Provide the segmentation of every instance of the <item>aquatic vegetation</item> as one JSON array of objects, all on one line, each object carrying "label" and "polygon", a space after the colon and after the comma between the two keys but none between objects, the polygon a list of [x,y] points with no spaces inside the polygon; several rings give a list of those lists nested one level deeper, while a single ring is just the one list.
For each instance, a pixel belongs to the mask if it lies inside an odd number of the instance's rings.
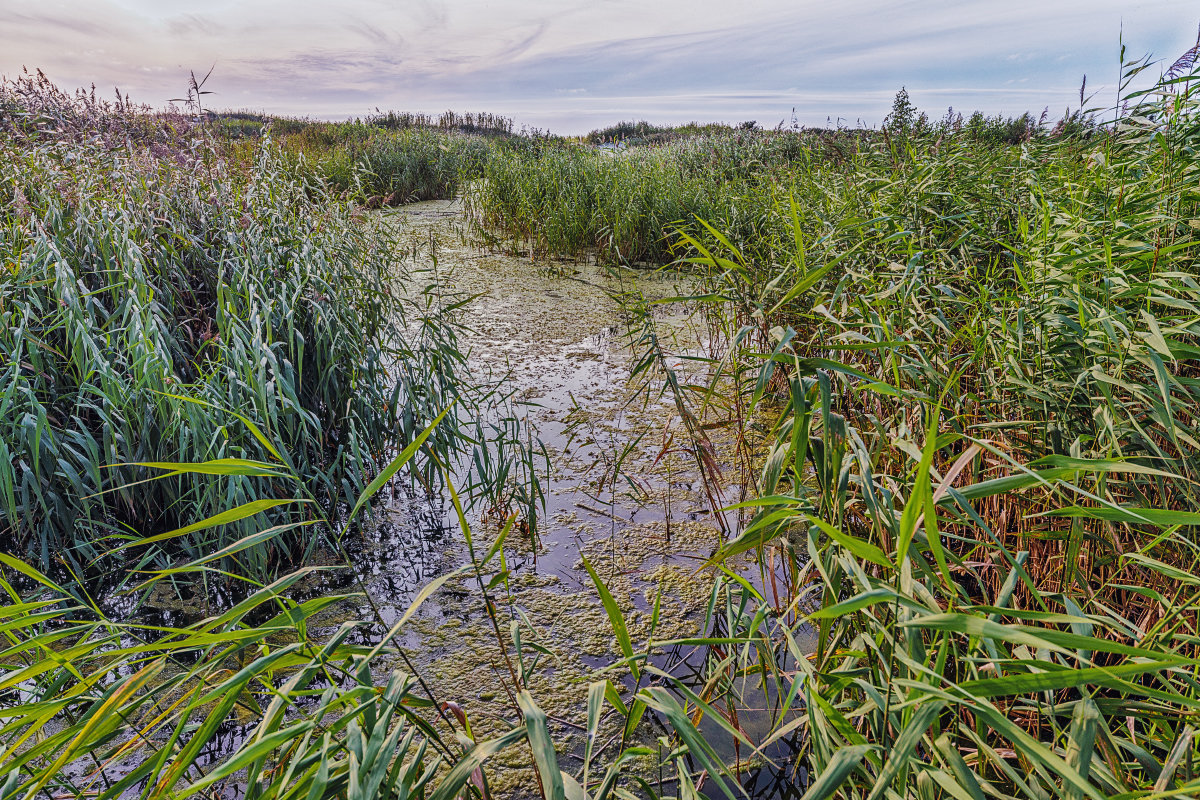
[{"label": "aquatic vegetation", "polygon": [[[281,147],[292,170],[322,184],[336,194],[371,207],[392,206],[424,200],[456,198],[464,184],[480,175],[481,167],[494,148],[503,148],[535,137],[513,136],[511,120],[491,114],[458,114],[448,111],[436,118],[418,114],[386,112],[347,122],[326,122],[255,115],[252,120],[244,120],[238,113],[218,115],[205,127],[225,139],[241,139],[247,123],[257,125],[255,137],[266,131]],[[233,156],[245,158],[255,150],[254,141],[234,142]]]},{"label": "aquatic vegetation", "polygon": [[[1194,734],[1197,586],[1194,526],[1200,524],[1194,480],[1200,452],[1194,410],[1200,311],[1195,252],[1194,144],[1200,132],[1195,96],[1186,80],[1169,80],[1130,98],[1128,118],[1085,141],[1035,140],[1008,151],[915,135],[866,147],[845,165],[811,170],[779,209],[793,231],[789,257],[764,260],[740,251],[729,237],[714,248],[684,233],[681,248],[707,276],[700,302],[730,345],[713,370],[733,376],[749,407],[775,419],[755,498],[741,505],[756,517],[712,561],[757,552],[764,570],[758,584],[731,578],[714,592],[706,640],[712,647],[703,696],[690,697],[685,709],[738,733],[745,679],[772,698],[773,730],[744,744],[758,753],[788,734],[800,734],[794,764],[810,781],[807,796],[1093,797],[1192,794],[1200,787],[1189,767],[1200,753]],[[714,385],[685,388],[690,407],[701,408],[725,392]],[[698,766],[710,766],[682,730]]]},{"label": "aquatic vegetation", "polygon": [[[966,125],[952,115],[934,124],[922,116],[901,120],[878,131],[800,129],[772,130],[708,128],[688,136],[676,135],[614,151],[567,144],[537,148],[495,147],[466,194],[470,216],[500,244],[537,254],[582,256],[593,253],[605,263],[664,265],[680,257],[678,230],[711,247],[722,245],[713,228],[745,256],[767,262],[787,257],[791,233],[786,198],[796,196],[807,206],[827,200],[822,184],[861,179],[863,163],[875,161],[870,180],[886,180],[881,170],[893,171],[908,147],[969,153],[969,160],[1015,158],[1015,149],[1008,146],[1010,122],[1023,132],[1017,142],[1051,142],[1061,147],[1085,139],[1091,130],[1090,118],[1075,110],[1053,129],[1027,122],[974,118]],[[824,209],[835,220],[842,209]],[[949,164],[945,156],[931,158],[937,164]],[[685,256],[698,253],[684,242]]]},{"label": "aquatic vegetation", "polygon": [[[314,129],[279,147],[232,136],[218,149],[169,138],[130,111],[147,136],[133,149],[40,131],[7,95],[0,186],[15,199],[0,218],[0,341],[8,354],[0,484],[15,554],[2,556],[0,794],[188,796],[231,785],[251,798],[529,796],[574,799],[740,797],[747,765],[768,766],[811,798],[1180,797],[1196,795],[1197,646],[1200,290],[1196,264],[1200,119],[1190,62],[1143,93],[1129,90],[1107,124],[1079,109],[1054,128],[1032,118],[930,122],[901,97],[880,132],[724,130],[611,153],[541,137],[488,140],[395,124]],[[627,264],[676,263],[699,287],[683,298],[614,291],[629,324],[633,384],[675,413],[662,430],[664,469],[687,469],[715,524],[674,523],[675,539],[697,559],[698,574],[671,565],[646,572],[663,590],[644,594],[631,577],[649,540],[672,536],[671,515],[580,543],[580,588],[556,606],[551,580],[519,571],[511,557],[539,542],[519,535],[520,511],[537,506],[536,462],[550,459],[505,407],[473,402],[450,310],[465,300],[437,283],[437,250],[401,247],[346,199],[383,201],[384,186],[395,201],[461,192],[479,233],[510,249]],[[465,554],[461,568],[437,576],[394,618],[385,618],[339,544],[376,494],[402,471],[449,498]],[[111,616],[71,574],[116,557],[134,594],[226,578],[244,589],[235,601],[169,627]],[[320,615],[347,598],[289,596],[315,565],[317,530],[370,613],[329,630]],[[474,670],[419,668],[402,637],[423,625],[431,640],[477,643],[491,676],[469,704],[463,699]],[[641,431],[597,459],[595,497],[616,506],[617,483],[645,463]],[[674,353],[662,343],[661,308],[679,304],[704,323],[704,348]],[[476,617],[429,627],[419,609],[441,590]],[[468,494],[493,501],[477,525],[455,479],[465,462]],[[402,251],[435,274],[432,287],[394,262]],[[596,420],[581,407],[565,428],[583,437]],[[561,668],[573,691],[552,692],[547,670]],[[553,636],[563,614],[572,616],[565,646]],[[491,782],[493,764],[522,768]],[[1150,65],[1123,64],[1129,81]]]},{"label": "aquatic vegetation", "polygon": [[731,144],[720,138],[712,141],[704,139],[655,148],[636,148],[612,154],[575,146],[548,147],[536,151],[500,147],[483,164],[481,179],[473,183],[466,197],[471,218],[500,241],[533,253],[581,256],[594,252],[606,263],[659,264],[673,260],[670,233],[681,226],[692,228],[696,218],[705,218],[743,242],[767,237],[759,209],[738,202],[742,196],[774,192],[774,183],[750,163],[752,144]]},{"label": "aquatic vegetation", "polygon": [[[2,606],[7,644],[0,656],[4,671],[0,761],[5,796],[52,791],[108,798],[132,796],[193,796],[235,782],[250,797],[454,798],[470,782],[486,792],[486,781],[476,768],[490,755],[525,738],[546,739],[545,718],[524,694],[525,722],[489,741],[474,743],[469,722],[453,705],[438,704],[421,677],[384,666],[403,654],[393,644],[394,635],[436,587],[455,575],[444,576],[417,597],[408,613],[391,629],[380,619],[346,623],[320,636],[310,625],[315,615],[346,598],[334,594],[298,603],[287,596],[288,589],[317,567],[307,567],[260,586],[244,577],[254,590],[231,607],[173,629],[110,618],[77,587],[67,588],[12,556],[0,554],[0,562],[19,583],[0,576],[0,585],[12,602]],[[182,565],[141,572],[143,590],[164,582],[201,579],[220,558],[278,538],[288,529],[277,525]],[[376,492],[427,444],[444,416],[420,433],[359,495],[344,525],[352,521]],[[353,644],[355,637],[375,626],[378,645]],[[430,721],[439,718],[462,737],[457,745]],[[381,669],[386,676],[383,688],[375,684]],[[276,462],[273,466],[284,474],[288,465]]]},{"label": "aquatic vegetation", "polygon": [[[122,543],[187,527],[163,546],[192,559],[261,528],[262,515],[196,531],[188,527],[219,512],[253,503],[279,524],[313,518],[303,507],[287,509],[279,501],[302,496],[330,512],[368,483],[393,451],[454,402],[474,402],[463,389],[453,316],[423,293],[399,290],[406,269],[385,229],[363,226],[352,209],[290,171],[269,142],[260,148],[252,172],[239,172],[203,141],[90,143],[43,131],[34,138],[1,141],[0,193],[12,200],[0,208],[0,350],[3,354],[0,437],[0,528],[8,549],[30,554],[43,571],[82,578],[106,571],[122,581]],[[322,538],[313,530],[239,553],[239,570],[265,579],[280,568],[302,563]],[[456,426],[446,426],[429,445],[444,461],[465,446]],[[211,464],[207,474],[233,476],[219,484],[183,464]],[[299,482],[294,484],[275,468],[281,459]]]},{"label": "aquatic vegetation", "polygon": [[482,136],[415,129],[402,129],[398,131],[373,132],[361,141],[339,142],[330,146],[306,147],[301,137],[284,137],[282,145],[301,171],[338,193],[349,196],[370,207],[390,206],[423,200],[454,198],[465,181],[479,172],[480,164],[487,158],[491,145]]}]

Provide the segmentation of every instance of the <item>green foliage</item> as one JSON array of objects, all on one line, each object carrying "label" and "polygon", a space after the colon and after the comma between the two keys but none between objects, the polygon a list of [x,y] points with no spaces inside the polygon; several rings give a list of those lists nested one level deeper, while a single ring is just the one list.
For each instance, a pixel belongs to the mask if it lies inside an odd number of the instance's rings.
[{"label": "green foliage", "polygon": [[737,130],[751,131],[757,128],[756,122],[752,121],[743,122],[736,126],[720,123],[700,123],[695,121],[681,125],[656,125],[643,120],[635,122],[631,121],[624,121],[592,131],[583,138],[594,145],[609,142],[623,142],[630,145],[652,143],[659,143],[701,136],[717,136],[726,135]]},{"label": "green foliage", "polygon": [[472,184],[466,198],[470,214],[478,225],[520,250],[529,247],[533,252],[581,256],[593,250],[603,262],[660,264],[673,260],[672,234],[680,228],[705,236],[697,218],[708,220],[738,242],[766,245],[771,239],[766,212],[780,187],[780,171],[795,159],[806,158],[813,147],[825,148],[827,140],[823,135],[788,133],[741,133],[691,139],[667,145],[609,153],[576,146],[554,146],[535,149],[497,148],[483,164],[481,179]]},{"label": "green foliage", "polygon": [[670,127],[654,125],[644,120],[636,122],[630,121],[624,121],[592,131],[586,137],[589,142],[596,143],[623,141],[634,139],[645,139],[651,135],[664,133],[674,130]]},{"label": "green foliage", "polygon": [[[458,495],[451,488],[481,605],[508,662],[511,700],[499,735],[477,742],[465,714],[392,665],[393,638],[452,573],[430,584],[397,623],[374,619],[375,647],[348,645],[355,623],[317,639],[307,623],[336,596],[296,603],[286,593],[305,571],[288,573],[207,619],[165,631],[108,618],[76,588],[5,554],[0,659],[2,796],[188,796],[237,781],[249,798],[489,796],[483,767],[499,753],[521,744],[547,798],[739,797],[738,773],[711,744],[714,729],[756,759],[791,738],[812,799],[1194,797],[1200,664],[1197,475],[1200,471],[1200,275],[1196,266],[1200,113],[1189,73],[1127,96],[1113,126],[1094,130],[1086,114],[1068,115],[1058,135],[1041,135],[1041,120],[929,123],[898,98],[896,119],[880,135],[746,132],[611,155],[539,139],[462,153],[472,215],[482,227],[535,249],[633,262],[679,259],[703,284],[691,302],[708,324],[710,381],[682,382],[656,336],[654,308],[633,296],[627,309],[643,352],[632,371],[650,390],[670,393],[714,507],[722,480],[707,431],[729,428],[738,443],[765,432],[755,496],[731,510],[750,515],[702,568],[720,571],[698,635],[672,642],[656,641],[657,601],[648,628],[632,626],[600,574],[583,562],[614,632],[616,660],[588,688],[583,763],[570,762],[531,692],[527,664],[548,653],[510,597],[504,546],[513,518],[481,557]],[[430,350],[387,339],[389,302],[372,240],[338,204],[263,153],[255,176],[240,184],[202,152],[181,163],[40,143],[22,131],[0,184],[15,195],[0,237],[7,389],[0,480],[11,528],[35,522],[42,539],[76,554],[116,546],[124,552],[244,523],[243,535],[197,545],[188,562],[149,574],[149,584],[208,572],[213,561],[281,543],[309,521],[333,529],[338,510],[276,488],[312,485],[316,454],[358,440],[340,464],[356,478],[315,481],[354,514],[421,449],[453,449],[452,379],[452,329],[432,326]],[[348,126],[333,150],[356,192],[366,153],[378,153],[375,179],[408,175],[406,147],[434,159],[420,130],[378,140]],[[317,348],[332,382],[290,398],[284,360]],[[79,536],[146,509],[184,524],[133,538]],[[47,476],[34,486],[71,487],[70,528],[21,492],[28,474]],[[670,645],[701,649],[700,674],[683,678],[660,668],[652,656]],[[369,373],[382,341],[398,352],[403,380],[381,413],[383,373]],[[378,413],[410,444],[390,460],[367,437]],[[210,764],[201,756],[226,724],[250,718],[242,740]],[[186,334],[206,309],[223,335],[221,350]],[[352,323],[322,314],[311,287],[337,294]],[[102,517],[74,499],[105,485],[116,499]],[[652,716],[662,733],[655,748],[630,744]],[[273,529],[253,522],[277,506],[298,513]],[[756,703],[768,720],[745,725],[738,713]],[[125,464],[110,484],[97,471],[104,462]],[[303,341],[265,333],[305,325]],[[1148,65],[1124,64],[1127,81]],[[411,184],[436,185],[436,170]]]},{"label": "green foliage", "polygon": [[[7,643],[0,655],[0,687],[16,701],[5,706],[0,734],[4,797],[56,792],[101,798],[201,796],[236,780],[248,798],[406,798],[458,796],[477,762],[526,736],[523,726],[488,742],[473,743],[461,760],[421,712],[431,701],[414,690],[419,679],[394,669],[380,688],[374,683],[382,661],[396,654],[388,645],[369,649],[349,643],[369,625],[349,622],[319,640],[309,635],[309,618],[346,597],[328,596],[296,604],[285,593],[312,568],[282,576],[222,613],[171,630],[108,619],[90,599],[83,604],[49,577],[7,555],[0,562],[31,584],[30,602],[19,602],[19,587],[0,576],[0,586],[11,602],[0,608]],[[242,719],[247,719],[238,745],[214,762],[206,751]],[[200,574],[210,557],[149,576],[148,584]],[[403,466],[435,430],[436,422],[393,462],[389,474]],[[377,480],[358,497],[352,517],[384,483]],[[455,760],[455,768],[439,778],[439,765]],[[404,619],[408,619],[429,593],[420,595]],[[46,737],[44,727],[52,719],[56,730]],[[541,712],[527,700],[530,717]]]},{"label": "green foliage", "polygon": [[[578,256],[593,252],[605,262],[665,264],[698,251],[673,247],[680,231],[709,244],[719,243],[698,220],[706,220],[746,256],[763,261],[784,259],[792,237],[787,208],[789,194],[801,198],[812,208],[828,201],[857,203],[853,193],[893,178],[898,165],[909,160],[926,163],[929,169],[963,161],[967,170],[990,161],[1011,161],[1020,155],[1008,146],[1033,141],[1075,146],[1095,130],[1091,115],[1080,111],[1067,114],[1051,131],[1043,131],[1042,121],[1027,113],[1017,118],[987,117],[978,112],[965,122],[951,111],[939,123],[931,123],[902,90],[882,131],[834,130],[763,130],[714,126],[673,129],[627,123],[590,134],[592,141],[617,139],[633,146],[614,150],[565,145],[493,147],[464,193],[474,222],[510,249]],[[950,173],[931,177],[948,191],[931,195],[936,203],[947,203],[955,191],[977,191]],[[842,208],[821,208],[827,220],[837,219]],[[866,186],[849,185],[828,198],[833,186],[867,182]]]},{"label": "green foliage", "polygon": [[[254,171],[244,175],[202,146],[159,158],[150,149],[110,149],[60,140],[38,144],[0,143],[0,193],[13,200],[0,207],[0,409],[0,530],[9,548],[30,553],[45,571],[68,570],[78,576],[122,566],[103,562],[122,542],[188,526],[217,512],[263,498],[308,497],[329,508],[370,481],[396,442],[406,442],[456,395],[461,360],[450,321],[398,291],[394,247],[381,232],[364,227],[322,189],[292,176],[268,143],[257,152]],[[184,471],[155,468],[158,462],[212,463],[230,458],[286,464],[298,484],[270,472],[244,472],[222,485]],[[241,568],[263,577],[312,553],[318,537],[306,535],[274,549],[258,548],[240,555]],[[174,537],[170,548],[194,558],[261,527],[259,517]],[[457,447],[457,432],[447,427],[433,443],[439,453]],[[309,512],[271,512],[275,523],[300,522]]]},{"label": "green foliage", "polygon": [[891,132],[902,135],[912,131],[917,121],[917,109],[911,101],[906,89],[902,87],[894,97],[891,110],[884,123],[886,128]]},{"label": "green foliage", "polygon": [[1200,582],[1195,537],[1200,439],[1195,359],[1200,352],[1200,286],[1196,262],[1198,199],[1191,189],[1200,125],[1194,93],[1161,85],[1150,95],[1134,95],[1122,124],[1083,146],[1061,139],[1035,139],[1012,151],[978,147],[970,140],[868,148],[838,170],[814,169],[778,213],[791,219],[792,249],[769,260],[684,239],[707,278],[699,302],[730,345],[712,369],[730,380],[685,390],[693,408],[744,398],[747,415],[772,423],[756,498],[740,506],[754,517],[710,562],[733,567],[738,556],[760,554],[758,580],[745,580],[731,568],[712,596],[706,635],[686,642],[713,646],[700,697],[688,694],[693,683],[667,678],[688,705],[671,722],[698,767],[710,767],[694,738],[696,721],[772,696],[770,731],[752,743],[759,754],[789,735],[801,741],[793,758],[813,775],[806,798],[1191,796],[1200,788],[1190,766],[1200,755],[1194,732]]},{"label": "green foliage", "polygon": [[490,151],[487,141],[476,136],[446,135],[428,131],[406,131],[372,140],[361,152],[358,162],[364,192],[382,196],[385,204],[392,205],[423,200],[454,198],[459,192],[463,178],[478,174]]},{"label": "green foliage", "polygon": [[513,119],[501,115],[484,112],[474,113],[460,113],[448,110],[435,117],[426,114],[390,111],[370,115],[362,122],[366,125],[391,130],[400,130],[412,128],[438,129],[446,131],[502,136],[510,135],[513,131]]},{"label": "green foliage", "polygon": [[[459,114],[449,110],[436,118],[424,115],[388,111],[358,121],[326,122],[292,118],[260,118],[287,154],[291,169],[343,196],[372,207],[435,199],[450,199],[456,197],[465,182],[477,177],[491,150],[519,138],[512,135],[512,120],[492,114]],[[226,138],[237,139],[252,122],[224,113],[210,127]]]}]

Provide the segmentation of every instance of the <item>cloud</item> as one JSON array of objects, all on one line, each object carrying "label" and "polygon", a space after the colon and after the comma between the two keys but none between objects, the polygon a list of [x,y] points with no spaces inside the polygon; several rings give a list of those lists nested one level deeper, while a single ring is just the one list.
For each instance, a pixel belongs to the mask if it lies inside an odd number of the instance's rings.
[{"label": "cloud", "polygon": [[225,26],[205,16],[188,13],[169,18],[166,22],[167,29],[171,35],[182,38],[194,35],[212,36],[223,33],[227,30]]},{"label": "cloud", "polygon": [[45,2],[32,12],[23,0],[0,0],[6,46],[0,53],[0,72],[14,74],[22,64],[41,67],[62,85],[117,84],[148,103],[178,96],[190,70],[218,65],[209,83],[214,105],[233,101],[280,113],[338,116],[361,114],[376,106],[432,111],[452,106],[515,114],[521,122],[568,131],[586,130],[596,116],[643,116],[662,120],[788,118],[794,105],[804,122],[823,123],[826,116],[879,122],[899,85],[906,85],[916,103],[1012,113],[1069,104],[1084,72],[1096,79],[1116,73],[1118,34],[1138,52],[1153,51],[1170,60],[1192,43],[1196,11],[1188,1],[1045,0],[913,0],[894,2],[791,0],[741,0],[734,15],[727,0],[560,0],[552,5],[536,0],[423,0],[401,4],[380,0],[350,0],[334,5],[310,0],[211,1],[200,14],[185,0],[93,0],[87,3]]},{"label": "cloud", "polygon": [[24,34],[45,41],[52,41],[64,35],[77,34],[89,37],[111,37],[114,31],[111,24],[99,19],[89,19],[84,16],[62,13],[44,12],[24,13],[13,11],[5,13],[6,24],[14,34],[18,30]]},{"label": "cloud", "polygon": [[379,47],[394,50],[404,47],[405,39],[395,31],[387,30],[363,20],[355,20],[345,25],[346,29],[360,35],[370,44]]}]

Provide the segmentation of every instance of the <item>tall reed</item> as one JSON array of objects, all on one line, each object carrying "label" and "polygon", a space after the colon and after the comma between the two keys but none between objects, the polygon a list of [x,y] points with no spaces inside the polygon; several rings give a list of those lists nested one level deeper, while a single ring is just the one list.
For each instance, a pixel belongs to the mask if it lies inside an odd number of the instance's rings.
[{"label": "tall reed", "polygon": [[[152,464],[269,459],[273,440],[314,499],[329,509],[367,484],[397,442],[407,441],[457,396],[461,365],[452,320],[402,292],[394,245],[383,230],[366,226],[322,187],[295,176],[268,141],[257,150],[253,171],[242,173],[197,138],[167,145],[88,142],[44,131],[35,137],[0,140],[0,194],[12,199],[0,208],[0,348],[3,378],[0,394],[0,531],[9,548],[32,554],[42,570],[82,575],[122,565],[103,563],[121,542],[181,527],[246,502],[285,499],[291,490],[269,469],[251,468],[221,486],[187,474],[160,474]],[[242,553],[242,568],[264,576],[312,552],[316,536]],[[246,520],[177,538],[174,548],[192,559],[250,532],[260,521]],[[435,437],[436,451],[448,455],[461,441],[449,426]],[[230,426],[238,414],[254,426]]]},{"label": "tall reed", "polygon": [[[1117,125],[1085,140],[1039,140],[1000,150],[916,134],[869,145],[843,166],[811,169],[776,210],[793,232],[790,257],[761,260],[725,240],[716,248],[684,233],[680,248],[707,278],[698,297],[730,345],[713,370],[754,379],[683,388],[691,408],[715,407],[715,393],[738,392],[771,433],[748,526],[709,561],[717,568],[748,552],[759,556],[757,581],[728,568],[712,597],[705,634],[685,643],[711,647],[702,692],[671,676],[660,676],[682,700],[682,713],[669,714],[680,744],[721,794],[736,794],[736,776],[704,751],[696,723],[704,717],[760,757],[786,738],[798,739],[791,775],[809,781],[805,797],[1184,797],[1199,792],[1195,727],[1198,611],[1196,470],[1200,456],[1196,361],[1200,340],[1200,290],[1195,259],[1197,199],[1189,188],[1200,125],[1192,77],[1167,77],[1147,93],[1127,92],[1128,106]],[[770,731],[752,739],[735,712],[748,701],[748,687],[769,701]],[[1124,64],[1128,80],[1146,67]]]}]

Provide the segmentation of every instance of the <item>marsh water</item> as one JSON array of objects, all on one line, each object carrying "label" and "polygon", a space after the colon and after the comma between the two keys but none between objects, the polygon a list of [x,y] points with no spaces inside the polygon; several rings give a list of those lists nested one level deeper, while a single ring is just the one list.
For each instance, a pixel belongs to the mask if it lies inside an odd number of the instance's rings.
[{"label": "marsh water", "polygon": [[[650,390],[630,372],[638,349],[631,345],[626,307],[614,297],[636,292],[651,300],[676,296],[692,290],[685,276],[669,272],[602,267],[590,261],[536,261],[525,255],[488,250],[475,241],[458,202],[430,201],[383,213],[380,222],[394,227],[425,280],[449,296],[474,296],[463,309],[461,341],[475,379],[502,384],[510,397],[497,414],[515,415],[538,442],[536,464],[544,495],[535,537],[514,530],[503,546],[511,576],[507,598],[520,619],[527,688],[552,721],[563,769],[576,772],[583,750],[588,683],[623,673],[602,671],[619,657],[610,623],[582,562],[586,556],[623,610],[635,647],[648,640],[655,601],[660,608],[654,641],[701,636],[716,573],[703,564],[742,521],[727,511],[722,532],[694,462],[685,449],[673,399]],[[386,496],[381,521],[346,543],[369,600],[346,600],[312,620],[330,631],[346,620],[371,619],[377,612],[389,627],[407,611],[423,586],[471,562],[464,536],[451,504],[401,480]],[[472,579],[452,577],[402,629],[399,642],[410,664],[421,674],[439,703],[453,702],[467,714],[477,739],[509,729],[514,717],[508,691],[513,642],[505,630],[506,658]],[[700,728],[723,759],[743,764],[742,783],[751,797],[800,797],[807,778],[788,759],[794,743],[783,740],[745,766],[748,754],[708,719]],[[684,376],[703,370],[709,332],[676,303],[656,306],[654,326],[671,367]],[[495,797],[536,797],[537,782],[522,748],[509,748],[488,761],[488,778]],[[701,688],[707,648],[676,645],[651,651],[652,665]],[[745,681],[736,719],[752,742],[771,729],[770,706],[778,699]],[[746,479],[734,467],[733,445],[714,436],[723,501],[743,499]],[[331,572],[303,587],[308,597],[359,589],[346,573]],[[503,520],[476,508],[467,516],[479,547],[490,545]],[[209,746],[211,761],[233,749],[254,723],[229,725]],[[639,743],[653,747],[669,731],[649,714],[640,727]],[[747,579],[762,585],[757,566],[744,563]],[[616,747],[614,719],[601,746]],[[470,465],[463,464],[454,479],[466,480]],[[363,643],[375,644],[364,627]]]},{"label": "marsh water", "polygon": [[[728,535],[714,520],[710,502],[691,456],[675,442],[681,435],[672,398],[649,391],[630,373],[636,356],[621,295],[639,294],[651,300],[683,295],[692,289],[685,276],[669,272],[602,267],[590,261],[535,262],[526,256],[486,250],[474,242],[457,202],[433,201],[392,211],[387,218],[417,250],[425,246],[446,289],[477,296],[465,309],[463,347],[478,378],[501,379],[513,395],[511,411],[519,414],[544,445],[544,509],[535,539],[509,540],[505,548],[513,575],[512,602],[528,624],[522,635],[551,650],[530,672],[529,689],[568,743],[563,768],[577,768],[588,682],[616,656],[612,629],[581,561],[585,555],[623,607],[634,642],[645,641],[656,596],[662,611],[653,637],[659,641],[700,635],[715,575],[702,565]],[[511,714],[502,682],[508,675],[495,637],[471,585],[452,581],[423,608],[404,641],[440,701],[454,701],[467,712],[477,733],[506,725]],[[463,538],[453,514],[416,492],[395,501],[393,518],[363,550],[370,577],[368,588],[389,622],[404,612],[414,593],[430,580],[467,562]],[[709,336],[703,322],[675,304],[656,305],[654,327],[672,368],[684,375],[702,369]],[[753,796],[799,796],[804,779],[790,770],[785,742],[769,752],[774,764],[746,770],[745,785]],[[662,670],[699,680],[705,649],[676,647],[654,651],[651,661]],[[535,787],[523,752],[513,751],[511,762],[492,766],[499,796]],[[725,463],[720,489],[729,503],[744,498],[743,478],[733,466],[732,445],[714,437],[718,460]],[[765,709],[739,708],[738,721],[752,739],[770,722]],[[742,756],[714,724],[701,728],[730,763]],[[477,537],[494,535],[497,519],[478,523]],[[734,529],[740,521],[728,513],[724,527]],[[748,690],[746,699],[773,700]]]}]

